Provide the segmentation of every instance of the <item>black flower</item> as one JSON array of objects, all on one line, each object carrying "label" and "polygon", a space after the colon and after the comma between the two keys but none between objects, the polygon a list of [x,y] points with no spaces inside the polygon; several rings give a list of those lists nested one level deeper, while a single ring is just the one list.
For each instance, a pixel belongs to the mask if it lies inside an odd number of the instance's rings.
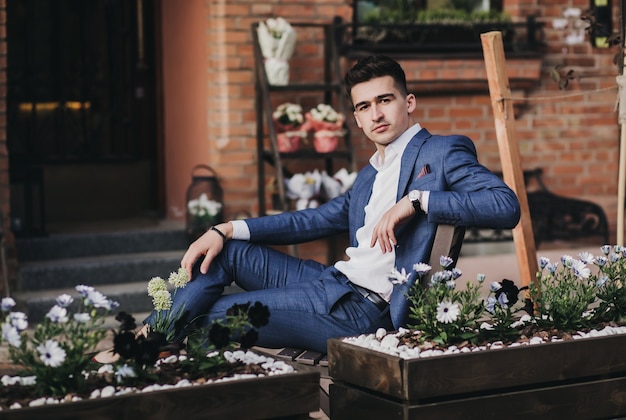
[{"label": "black flower", "polygon": [[218,349],[226,347],[230,342],[230,328],[222,326],[218,323],[214,323],[211,327],[209,331],[209,341]]},{"label": "black flower", "polygon": [[249,320],[252,325],[257,328],[264,326],[268,324],[269,320],[270,313],[268,307],[259,302],[257,302],[248,309],[248,314]]},{"label": "black flower", "polygon": [[230,308],[227,310],[226,315],[229,316],[237,316],[241,314],[245,314],[247,312],[250,305],[250,301],[246,303],[242,304],[235,304]]},{"label": "black flower", "polygon": [[135,318],[130,314],[129,314],[124,311],[120,311],[115,317],[115,319],[121,323],[120,328],[121,331],[129,331],[133,330],[137,327]]},{"label": "black flower", "polygon": [[136,363],[141,366],[149,366],[154,364],[158,360],[161,348],[167,344],[167,342],[164,334],[150,331],[146,337],[140,335],[137,339],[138,349],[135,358]]},{"label": "black flower", "polygon": [[251,348],[255,345],[257,341],[259,336],[257,331],[254,329],[250,329],[241,337],[240,344],[242,348],[247,349]]},{"label": "black flower", "polygon": [[528,288],[527,286],[521,287],[523,288],[518,288],[512,280],[504,279],[500,282],[501,288],[495,292],[495,298],[498,299],[501,294],[504,293],[508,300],[507,304],[510,306],[514,305],[518,300],[518,296],[520,291]]},{"label": "black flower", "polygon": [[113,352],[120,355],[124,359],[128,359],[135,358],[139,349],[138,343],[135,338],[135,334],[131,331],[123,331],[115,334],[113,341],[114,346],[113,348]]}]

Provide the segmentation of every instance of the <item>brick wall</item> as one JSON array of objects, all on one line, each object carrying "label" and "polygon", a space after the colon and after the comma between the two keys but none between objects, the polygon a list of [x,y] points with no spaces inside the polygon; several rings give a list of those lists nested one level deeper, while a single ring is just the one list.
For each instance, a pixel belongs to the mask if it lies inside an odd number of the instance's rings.
[{"label": "brick wall", "polygon": [[[545,54],[536,62],[507,61],[510,77],[524,76],[537,79],[535,88],[513,92],[514,97],[529,98],[528,102],[516,101],[516,106],[521,106],[515,124],[524,168],[544,167],[546,184],[556,193],[574,196],[616,195],[619,132],[614,109],[616,91],[593,92],[600,88],[614,86],[618,68],[612,64],[614,51],[591,47],[589,42],[568,46],[563,32],[552,28],[552,20],[561,17],[565,7],[588,8],[588,1],[540,0],[506,0],[504,6],[514,19],[521,20],[532,13],[545,24],[544,33],[548,46]],[[335,14],[351,20],[351,1],[307,1],[283,0],[260,2],[241,0],[230,2],[210,2],[211,20],[209,42],[216,46],[210,58],[209,70],[214,76],[211,86],[219,93],[210,99],[209,123],[220,135],[216,145],[219,172],[224,175],[227,205],[232,212],[244,209],[256,214],[256,172],[253,56],[251,41],[250,24],[274,16],[281,16],[292,22],[329,22]],[[438,94],[418,95],[418,109],[415,115],[421,124],[436,133],[463,133],[469,135],[476,143],[481,161],[494,170],[499,170],[500,164],[488,91],[481,94],[456,93],[447,89]],[[424,79],[484,78],[483,60],[431,60],[406,62],[409,74]],[[298,35],[298,48],[291,62],[291,80],[301,82],[321,80],[321,42],[313,30],[299,30]],[[559,91],[555,82],[548,77],[549,69],[560,62],[576,70],[576,74],[586,77],[571,81],[567,90]],[[359,167],[365,164],[373,149],[368,140],[354,129],[353,140],[359,160]],[[274,97],[276,105],[284,100],[302,103],[305,108],[316,104],[320,98],[310,94]],[[544,100],[548,95],[563,96],[586,91],[586,95]],[[619,27],[618,5],[614,4],[615,13],[614,27]],[[310,165],[299,163],[293,170],[307,169]],[[344,70],[352,63],[343,62]]]},{"label": "brick wall", "polygon": [[[209,1],[208,43],[213,46],[208,62],[208,70],[211,76],[209,83],[209,132],[218,133],[212,145],[215,153],[211,153],[212,165],[217,168],[223,180],[227,217],[244,210],[254,214],[258,214],[257,189],[256,130],[254,75],[255,64],[253,54],[251,24],[273,17],[281,16],[294,24],[298,22],[327,23],[336,15],[351,19],[351,9],[349,0],[317,1],[292,0],[288,1],[262,1],[242,0],[228,1]],[[321,81],[323,71],[323,51],[322,32],[317,28],[303,28],[298,31],[297,49],[291,61],[291,80],[304,83]],[[320,97],[313,94],[273,96],[274,106],[285,101],[298,102],[305,106],[313,106],[320,102]],[[268,167],[268,174],[274,170]]]}]

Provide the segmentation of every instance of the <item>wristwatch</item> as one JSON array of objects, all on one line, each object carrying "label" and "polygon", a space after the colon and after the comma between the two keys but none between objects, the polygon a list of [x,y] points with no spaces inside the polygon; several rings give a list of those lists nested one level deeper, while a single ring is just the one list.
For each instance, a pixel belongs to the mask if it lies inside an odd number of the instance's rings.
[{"label": "wristwatch", "polygon": [[408,197],[416,211],[420,211],[421,209],[421,205],[422,191],[418,190],[412,190],[408,193]]}]

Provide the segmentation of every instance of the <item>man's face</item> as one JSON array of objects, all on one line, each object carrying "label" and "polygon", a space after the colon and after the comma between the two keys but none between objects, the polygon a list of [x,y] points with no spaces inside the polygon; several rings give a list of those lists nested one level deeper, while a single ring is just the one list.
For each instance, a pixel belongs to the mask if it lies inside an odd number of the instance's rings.
[{"label": "man's face", "polygon": [[351,92],[352,102],[354,106],[354,115],[358,127],[362,129],[366,136],[375,143],[377,149],[383,149],[411,126],[409,114],[416,109],[416,100],[414,94],[408,94],[405,98],[395,86],[393,78],[389,76],[383,76],[353,86]]}]

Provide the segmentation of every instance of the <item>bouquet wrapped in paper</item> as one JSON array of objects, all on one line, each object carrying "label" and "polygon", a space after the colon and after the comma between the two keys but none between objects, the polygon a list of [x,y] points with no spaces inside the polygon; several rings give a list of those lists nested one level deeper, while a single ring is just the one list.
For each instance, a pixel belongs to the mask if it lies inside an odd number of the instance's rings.
[{"label": "bouquet wrapped in paper", "polygon": [[303,126],[304,120],[302,109],[300,105],[287,102],[279,105],[273,113],[272,117],[277,134],[278,151],[283,152],[293,152],[299,150],[301,140],[306,139],[307,133]]},{"label": "bouquet wrapped in paper", "polygon": [[289,81],[289,65],[288,61],[291,57],[295,48],[296,38],[296,34],[293,28],[284,18],[269,18],[266,22],[260,22],[257,29],[258,38],[262,54],[265,60],[265,69],[269,83],[273,85],[287,85]]},{"label": "bouquet wrapped in paper", "polygon": [[334,110],[333,107],[327,104],[318,104],[315,108],[311,109],[306,115],[308,129],[313,130],[314,134],[314,147],[317,152],[322,153],[330,152],[335,150],[340,139],[344,137],[345,133],[343,125],[345,119],[344,115]]},{"label": "bouquet wrapped in paper", "polygon": [[357,175],[357,172],[349,172],[344,168],[338,171],[332,176],[328,175],[326,171],[321,172],[316,169],[310,172],[294,174],[291,178],[285,180],[286,190],[287,197],[295,201],[295,206],[297,210],[309,208],[316,208],[322,203],[331,200],[344,193],[351,188]]}]

